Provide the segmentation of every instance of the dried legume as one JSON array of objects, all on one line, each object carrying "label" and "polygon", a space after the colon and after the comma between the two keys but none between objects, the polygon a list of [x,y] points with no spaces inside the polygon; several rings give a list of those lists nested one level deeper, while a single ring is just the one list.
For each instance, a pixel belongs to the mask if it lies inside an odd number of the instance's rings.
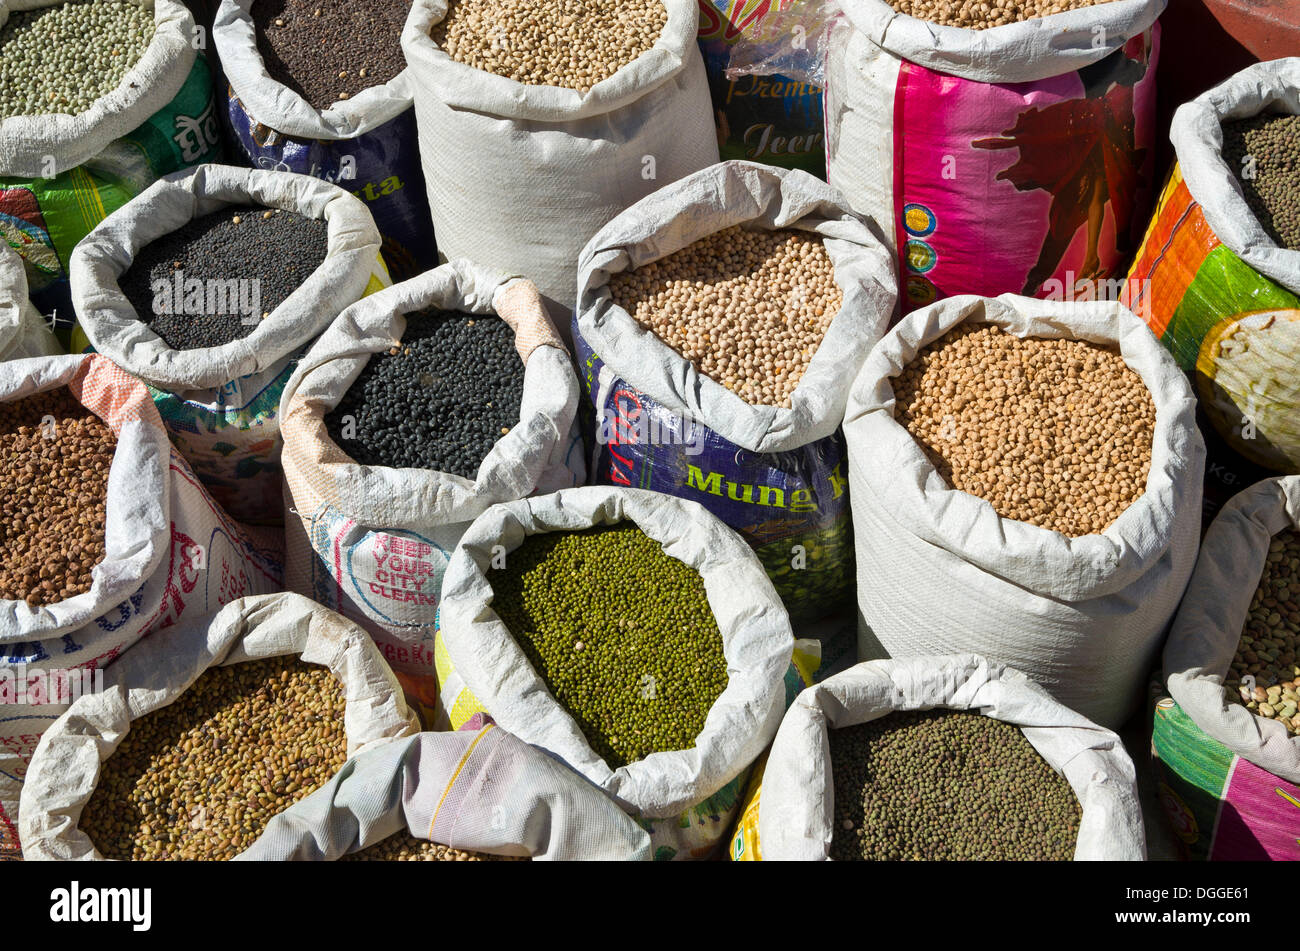
[{"label": "dried legume", "polygon": [[526,861],[527,857],[506,856],[455,849],[448,846],[417,838],[409,833],[397,833],[369,847],[340,857],[339,861],[448,861],[471,862],[494,861]]},{"label": "dried legume", "polygon": [[[1300,531],[1286,529],[1271,540],[1264,568],[1245,620],[1237,649],[1224,685],[1228,698],[1240,702],[1257,715],[1281,721],[1291,735],[1300,735],[1300,576]],[[1253,689],[1241,682],[1247,675],[1253,678]]]},{"label": "dried legume", "polygon": [[1105,4],[1115,0],[888,0],[893,8],[901,13],[941,25],[979,30]]},{"label": "dried legume", "polygon": [[1224,145],[1222,153],[1225,161],[1235,174],[1248,204],[1260,223],[1278,245],[1291,250],[1300,250],[1300,115],[1260,115],[1248,119],[1223,122]]}]

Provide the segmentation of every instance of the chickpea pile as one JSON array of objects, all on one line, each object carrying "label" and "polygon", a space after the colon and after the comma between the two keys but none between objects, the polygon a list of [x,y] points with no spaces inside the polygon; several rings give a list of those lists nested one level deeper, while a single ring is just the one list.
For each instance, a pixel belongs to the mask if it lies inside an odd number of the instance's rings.
[{"label": "chickpea pile", "polygon": [[1115,0],[888,0],[897,12],[937,24],[976,30],[1005,25],[1100,5]]}]

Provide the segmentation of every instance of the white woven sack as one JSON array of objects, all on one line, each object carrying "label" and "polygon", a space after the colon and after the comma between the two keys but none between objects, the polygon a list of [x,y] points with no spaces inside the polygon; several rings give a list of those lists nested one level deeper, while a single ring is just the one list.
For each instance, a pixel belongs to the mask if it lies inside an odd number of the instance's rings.
[{"label": "white woven sack", "polygon": [[1289,736],[1283,723],[1256,715],[1241,704],[1225,699],[1223,683],[1237,648],[1252,599],[1264,567],[1271,537],[1286,529],[1300,529],[1300,475],[1264,480],[1236,495],[1221,510],[1205,535],[1199,558],[1164,651],[1164,669],[1170,695],[1202,731],[1248,761],[1290,782],[1300,783],[1300,737]]},{"label": "white woven sack", "polygon": [[970,711],[1018,726],[1037,752],[1069,782],[1083,808],[1074,860],[1145,860],[1145,836],[1134,765],[1117,736],[1058,703],[1022,673],[971,654],[864,662],[803,691],[784,717],[771,749],[762,783],[758,822],[763,860],[827,860],[833,835],[834,791],[827,731],[869,722],[896,711],[940,708]]},{"label": "white woven sack", "polygon": [[42,316],[29,299],[27,277],[22,258],[11,247],[3,246],[0,250],[0,361],[57,354],[61,352],[58,342]]},{"label": "white woven sack", "polygon": [[[859,659],[972,652],[1020,670],[1040,683],[1059,701],[1107,728],[1116,728],[1141,704],[1145,683],[1192,570],[1198,545],[1205,448],[1195,422],[1195,399],[1185,376],[1143,322],[1118,303],[1041,301],[1007,294],[1000,298],[954,297],[914,312],[888,333],[869,357],[853,387],[846,422],[858,570]],[[998,515],[987,501],[947,486],[907,430],[895,421],[892,380],[924,347],[964,321],[990,322],[1018,336],[1075,339],[1116,346],[1149,389],[1157,411],[1151,466],[1144,494],[1102,533],[1075,538]]]},{"label": "white woven sack", "polygon": [[444,259],[466,258],[502,272],[528,275],[538,285],[563,335],[575,302],[577,261],[584,244],[605,222],[658,187],[718,161],[719,155],[705,70],[696,41],[698,14],[695,0],[665,0],[669,21],[654,47],[585,93],[560,87],[523,84],[452,60],[429,36],[431,28],[446,16],[448,0],[415,0],[401,40],[412,78],[421,154],[439,252]]}]

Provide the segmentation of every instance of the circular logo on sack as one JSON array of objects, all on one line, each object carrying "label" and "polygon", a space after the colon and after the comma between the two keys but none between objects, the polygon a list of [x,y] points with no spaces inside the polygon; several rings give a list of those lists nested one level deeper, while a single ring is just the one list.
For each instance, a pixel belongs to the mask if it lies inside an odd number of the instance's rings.
[{"label": "circular logo on sack", "polygon": [[934,302],[938,296],[938,291],[934,284],[924,277],[913,275],[906,280],[906,292],[909,302],[917,306],[924,306]]},{"label": "circular logo on sack", "polygon": [[919,203],[906,203],[903,210],[903,225],[909,235],[923,238],[933,234],[937,227],[937,217],[931,209]]},{"label": "circular logo on sack", "polygon": [[908,269],[917,273],[927,273],[937,265],[937,254],[933,248],[925,242],[920,240],[909,240],[906,245],[905,252]]}]

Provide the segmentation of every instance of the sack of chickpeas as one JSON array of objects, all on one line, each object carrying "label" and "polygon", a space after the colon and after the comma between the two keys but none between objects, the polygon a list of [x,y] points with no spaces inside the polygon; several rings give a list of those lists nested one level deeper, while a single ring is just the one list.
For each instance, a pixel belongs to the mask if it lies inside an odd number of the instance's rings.
[{"label": "sack of chickpeas", "polygon": [[383,238],[382,255],[395,280],[405,280],[436,266],[437,258],[418,146],[410,79],[399,41],[410,7],[410,0],[370,0],[363,4],[325,0],[311,4],[260,3],[256,0],[222,0],[211,32],[230,86],[226,109],[238,152],[254,167],[307,174],[338,184],[365,201]]},{"label": "sack of chickpeas", "polygon": [[851,212],[832,188],[804,173],[737,161],[712,166],[645,198],[603,227],[582,252],[574,336],[582,380],[595,410],[595,478],[603,483],[646,488],[697,501],[752,544],[792,616],[802,619],[829,613],[852,595],[852,549],[846,455],[840,427],[851,379],[892,318],[896,301],[892,263],[873,225]]},{"label": "sack of chickpeas", "polygon": [[758,820],[737,830],[729,855],[733,860],[876,861],[921,860],[1145,860],[1146,843],[1134,765],[1118,736],[1061,705],[1022,673],[972,654],[864,662],[803,691],[783,719],[747,808]]},{"label": "sack of chickpeas", "polygon": [[12,248],[0,244],[0,361],[51,355],[63,352],[49,326],[29,298],[27,277],[22,259]]},{"label": "sack of chickpeas", "polygon": [[75,245],[107,214],[128,201],[160,176],[202,162],[220,159],[221,147],[209,65],[197,52],[206,42],[190,11],[178,0],[8,0],[0,5],[0,52],[8,77],[0,103],[0,230],[25,261],[31,295],[39,310],[52,317],[64,343],[74,321],[67,270]]},{"label": "sack of chickpeas", "polygon": [[0,444],[6,464],[0,475],[0,519],[5,527],[0,542],[0,704],[18,714],[0,717],[0,857],[17,851],[16,809],[23,772],[41,734],[67,707],[69,700],[97,686],[104,669],[142,638],[185,618],[203,615],[238,597],[277,590],[282,586],[280,552],[272,547],[277,541],[235,524],[213,501],[172,446],[146,387],[100,355],[64,355],[0,362]]},{"label": "sack of chickpeas", "polygon": [[734,820],[749,767],[772,739],[785,706],[787,678],[799,680],[791,659],[795,646],[788,616],[758,560],[742,539],[697,504],[639,489],[583,487],[494,506],[476,520],[461,540],[446,571],[435,654],[444,722],[457,729],[476,713],[486,713],[517,738],[550,754],[607,792],[649,832],[655,860],[713,858]]},{"label": "sack of chickpeas", "polygon": [[964,295],[911,313],[876,346],[853,385],[845,424],[857,555],[860,660],[971,651],[1024,672],[1070,708],[1109,728],[1117,728],[1141,704],[1146,680],[1196,561],[1205,448],[1195,421],[1195,400],[1185,376],[1139,318],[1118,303],[1042,301],[1007,294],[995,300]]},{"label": "sack of chickpeas", "polygon": [[1220,512],[1205,535],[1199,559],[1163,652],[1168,695],[1156,703],[1152,746],[1161,777],[1161,800],[1190,857],[1213,860],[1300,860],[1300,666],[1300,476],[1265,480],[1236,495]]},{"label": "sack of chickpeas", "polygon": [[414,0],[401,42],[412,78],[421,158],[441,258],[466,258],[502,272],[526,275],[536,282],[556,323],[569,318],[575,302],[576,264],[584,243],[607,221],[656,188],[719,161],[704,64],[696,44],[697,0],[547,0],[523,5],[497,0]]},{"label": "sack of chickpeas", "polygon": [[287,585],[361,623],[372,633],[413,697],[432,708],[437,699],[432,646],[444,570],[455,546],[471,522],[493,504],[583,483],[586,474],[575,420],[580,392],[570,359],[533,284],[457,260],[368,297],[347,309],[306,354],[285,389],[282,402],[283,464],[293,508],[288,515]]},{"label": "sack of chickpeas", "polygon": [[73,295],[79,321],[73,347],[99,351],[148,384],[171,438],[215,498],[237,519],[251,523],[277,523],[283,518],[279,412],[281,396],[299,356],[348,305],[390,283],[380,253],[380,236],[364,203],[337,186],[308,176],[209,164],[163,179],[106,219],[74,251],[72,266]]},{"label": "sack of chickpeas", "polygon": [[214,614],[161,631],[131,651],[106,672],[104,690],[80,697],[41,738],[22,791],[20,829],[25,859],[230,860],[253,844],[271,817],[325,784],[353,755],[416,732],[417,721],[373,643],[357,626],[299,595],[280,593],[239,599]]},{"label": "sack of chickpeas", "polygon": [[253,861],[491,861],[514,860],[589,861],[643,861],[651,858],[648,833],[601,791],[560,762],[501,729],[483,714],[476,714],[457,732],[422,733],[363,753],[349,761],[326,785],[273,818],[253,847],[238,858]]}]

